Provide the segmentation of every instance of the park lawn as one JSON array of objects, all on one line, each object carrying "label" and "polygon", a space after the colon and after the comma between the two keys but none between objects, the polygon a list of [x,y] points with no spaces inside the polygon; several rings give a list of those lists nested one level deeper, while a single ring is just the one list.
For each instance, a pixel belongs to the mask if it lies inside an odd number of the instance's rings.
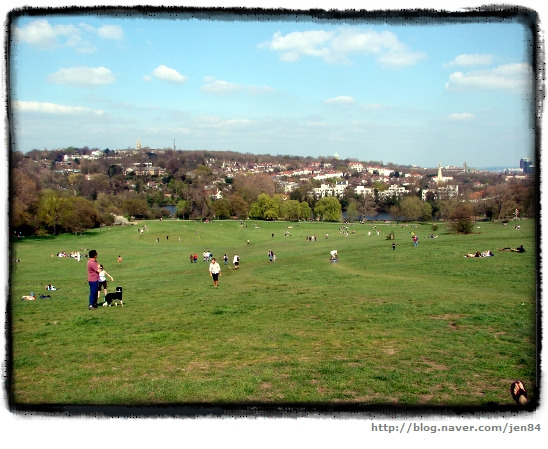
[{"label": "park lawn", "polygon": [[[178,220],[144,221],[138,225],[89,230],[83,235],[26,238],[12,243],[10,259],[22,261],[11,264],[9,314],[11,358],[11,400],[19,406],[66,405],[132,405],[145,406],[202,404],[240,406],[306,405],[335,407],[388,405],[407,406],[474,407],[513,405],[508,386],[516,378],[524,381],[532,398],[537,382],[537,264],[535,222],[524,219],[518,232],[512,224],[479,223],[471,235],[450,235],[442,224],[435,239],[425,238],[434,231],[426,224],[390,225],[380,222],[348,225],[348,237],[341,233],[342,223],[233,221],[198,222]],[[123,285],[125,306],[87,310],[86,260],[54,257],[58,251],[98,250],[98,260],[114,278],[108,291]],[[223,267],[218,289],[213,287],[202,251],[210,249]],[[466,253],[490,249],[496,254],[490,258],[464,258]],[[19,299],[32,291],[52,297],[28,302]],[[497,248],[522,245],[527,253],[499,252]],[[241,268],[234,271],[231,259],[236,252],[241,258]],[[338,263],[328,261],[331,249],[338,249]],[[419,235],[419,246],[414,248],[409,232]],[[269,263],[267,250],[273,250],[278,261]],[[53,283],[59,290],[46,293],[44,285]],[[396,251],[386,236],[392,231],[395,235]],[[189,254],[198,253],[198,263],[189,263]],[[222,254],[227,253],[231,266],[223,266]],[[141,234],[139,230],[145,223],[149,229]],[[316,234],[316,242],[305,239]]]}]

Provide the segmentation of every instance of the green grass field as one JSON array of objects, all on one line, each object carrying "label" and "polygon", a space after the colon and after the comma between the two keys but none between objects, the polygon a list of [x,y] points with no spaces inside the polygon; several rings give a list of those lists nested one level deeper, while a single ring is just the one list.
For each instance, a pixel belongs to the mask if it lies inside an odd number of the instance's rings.
[{"label": "green grass field", "polygon": [[[340,233],[341,223],[246,222],[243,228],[238,221],[202,222],[168,220],[143,222],[138,225],[91,230],[82,236],[68,235],[24,239],[11,245],[11,265],[9,315],[11,354],[11,402],[19,406],[70,405],[120,405],[151,406],[197,404],[251,406],[299,405],[350,406],[478,407],[515,405],[508,391],[512,380],[523,380],[533,401],[537,379],[537,333],[536,318],[537,264],[535,222],[521,221],[521,231],[498,223],[478,223],[473,235],[450,235],[442,224],[435,239],[426,238],[432,231],[430,225],[350,224],[348,237]],[[119,284],[124,290],[124,307],[87,308],[89,289],[86,277],[86,261],[54,257],[60,251],[85,251],[97,249],[99,261],[116,281],[108,283],[110,292]],[[201,252],[209,249],[222,265],[219,287],[214,288]],[[463,254],[490,249],[496,254],[490,258],[465,258]],[[527,253],[499,252],[497,248],[522,245]],[[50,299],[20,300],[31,292],[51,295]],[[241,256],[241,268],[234,271],[231,259],[236,252]],[[329,251],[338,249],[339,263],[329,262]],[[392,230],[395,234],[396,251],[386,236]],[[409,232],[419,235],[419,247],[414,247]],[[274,250],[278,261],[269,263],[267,251]],[[198,253],[198,262],[191,265],[188,255]],[[231,266],[224,266],[221,257],[227,252]],[[58,291],[45,292],[47,283],[55,285]],[[141,235],[137,230],[145,223],[149,229]],[[315,234],[317,242],[305,240]]]}]

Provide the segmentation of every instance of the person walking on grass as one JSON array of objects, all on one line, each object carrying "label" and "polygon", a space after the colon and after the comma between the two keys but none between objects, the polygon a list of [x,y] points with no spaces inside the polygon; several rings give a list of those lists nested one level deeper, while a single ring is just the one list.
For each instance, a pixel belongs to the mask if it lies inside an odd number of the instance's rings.
[{"label": "person walking on grass", "polygon": [[87,277],[89,285],[90,290],[89,297],[89,310],[97,309],[97,302],[99,290],[99,274],[100,270],[99,265],[97,261],[97,250],[90,250],[89,252],[87,266]]},{"label": "person walking on grass", "polygon": [[212,258],[211,262],[209,266],[209,271],[210,275],[213,279],[214,287],[218,287],[218,279],[221,274],[221,269],[219,264],[217,263],[215,258]]}]

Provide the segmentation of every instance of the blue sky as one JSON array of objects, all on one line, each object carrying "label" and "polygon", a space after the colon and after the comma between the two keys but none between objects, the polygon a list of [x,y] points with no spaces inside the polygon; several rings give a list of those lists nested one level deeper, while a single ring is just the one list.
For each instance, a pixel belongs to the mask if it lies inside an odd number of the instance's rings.
[{"label": "blue sky", "polygon": [[471,167],[517,167],[521,158],[534,156],[534,132],[531,120],[533,65],[527,52],[530,44],[529,29],[518,23],[454,23],[419,25],[396,23],[288,20],[241,21],[222,14],[215,20],[131,16],[126,18],[99,14],[47,15],[19,17],[12,24],[12,47],[9,74],[14,149],[24,152],[34,149],[80,147],[120,149],[136,147],[138,139],[143,147],[160,148],[195,149],[224,150],[262,154],[287,154],[305,156],[332,156],[434,167],[467,163]]}]

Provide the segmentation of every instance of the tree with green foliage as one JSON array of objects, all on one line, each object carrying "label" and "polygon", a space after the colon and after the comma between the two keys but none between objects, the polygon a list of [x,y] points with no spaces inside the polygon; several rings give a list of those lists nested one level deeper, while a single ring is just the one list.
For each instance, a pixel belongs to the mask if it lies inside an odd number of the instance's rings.
[{"label": "tree with green foliage", "polygon": [[230,206],[231,216],[235,216],[241,219],[247,219],[249,211],[249,207],[246,201],[242,197],[237,194],[233,194],[227,198],[229,202]]},{"label": "tree with green foliage", "polygon": [[100,224],[98,215],[92,202],[82,197],[73,197],[62,198],[62,208],[59,217],[59,224],[62,229],[67,232],[78,233],[94,227]]},{"label": "tree with green foliage", "polygon": [[270,220],[274,220],[278,218],[279,214],[279,204],[276,200],[265,193],[260,193],[255,203],[251,204],[249,213],[250,217],[259,219]]},{"label": "tree with green foliage", "polygon": [[281,218],[288,220],[297,221],[300,217],[300,203],[296,200],[286,200],[282,202],[280,209],[280,214]]},{"label": "tree with green foliage", "polygon": [[346,213],[348,217],[351,221],[357,220],[360,216],[360,214],[357,201],[353,199],[351,199],[347,208]]},{"label": "tree with green foliage", "polygon": [[404,197],[400,200],[398,205],[395,210],[397,210],[397,216],[401,217],[402,219],[411,221],[416,220],[430,220],[432,216],[432,208],[430,204],[425,202],[413,195],[409,195]]},{"label": "tree with green foliage", "polygon": [[340,221],[342,216],[342,209],[341,205],[339,201],[336,197],[332,196],[328,196],[320,199],[316,203],[314,207],[314,212],[317,217],[321,220],[326,221]]},{"label": "tree with green foliage", "polygon": [[138,217],[149,217],[149,208],[148,204],[146,200],[141,198],[130,198],[124,200],[121,205],[123,212],[129,216]]},{"label": "tree with green foliage", "polygon": [[311,218],[311,214],[312,210],[309,205],[307,201],[303,201],[299,203],[300,209],[300,213],[299,218],[301,219],[308,220]]},{"label": "tree with green foliage", "polygon": [[39,222],[47,227],[54,234],[58,234],[61,220],[61,213],[63,206],[63,200],[57,191],[47,189],[42,192],[39,205],[38,214]]},{"label": "tree with green foliage", "polygon": [[214,215],[215,213],[215,218],[220,219],[225,219],[230,218],[230,204],[228,200],[223,198],[219,199],[212,202],[212,208]]},{"label": "tree with green foliage", "polygon": [[182,218],[188,217],[190,216],[191,208],[190,202],[186,200],[180,200],[177,202],[176,213],[177,217]]}]

